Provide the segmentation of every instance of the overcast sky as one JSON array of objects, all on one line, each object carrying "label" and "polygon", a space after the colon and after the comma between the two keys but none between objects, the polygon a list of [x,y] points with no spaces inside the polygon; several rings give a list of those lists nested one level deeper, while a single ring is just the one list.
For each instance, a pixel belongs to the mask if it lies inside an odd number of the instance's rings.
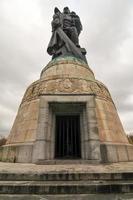
[{"label": "overcast sky", "polygon": [[40,73],[43,67],[47,65],[51,58],[46,52],[47,46],[51,36],[51,23],[54,7],[57,6],[62,11],[63,7],[68,6],[80,16],[83,26],[83,30],[80,36],[80,45],[86,48],[88,62],[91,68],[94,72],[97,79],[104,83],[110,91],[119,113],[120,118],[127,133],[128,132],[133,131],[133,0],[63,0],[0,0],[0,134],[8,135],[17,112],[19,104],[28,85],[39,78]]}]

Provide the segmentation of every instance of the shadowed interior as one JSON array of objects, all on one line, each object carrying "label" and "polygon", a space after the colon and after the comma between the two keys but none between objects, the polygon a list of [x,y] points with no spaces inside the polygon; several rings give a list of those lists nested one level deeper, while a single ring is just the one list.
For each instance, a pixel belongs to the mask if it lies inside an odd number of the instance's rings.
[{"label": "shadowed interior", "polygon": [[62,116],[64,115],[59,115],[57,116],[56,117],[56,126],[55,143],[55,158],[72,159],[81,158],[80,132],[80,119],[79,115],[68,115]]}]

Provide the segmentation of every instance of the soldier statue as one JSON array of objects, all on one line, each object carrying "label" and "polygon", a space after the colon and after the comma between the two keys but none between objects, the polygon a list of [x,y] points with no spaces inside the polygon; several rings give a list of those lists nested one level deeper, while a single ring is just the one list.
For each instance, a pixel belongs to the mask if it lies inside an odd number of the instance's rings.
[{"label": "soldier statue", "polygon": [[53,56],[53,59],[60,56],[73,56],[83,60],[86,62],[87,62],[85,56],[86,52],[85,49],[80,47],[79,42],[79,35],[82,29],[82,25],[79,17],[74,11],[70,12],[69,8],[67,7],[64,8],[62,14],[60,11],[57,7],[54,9],[54,13],[52,23],[51,22],[52,28],[52,36],[48,46],[47,51],[49,54]]}]

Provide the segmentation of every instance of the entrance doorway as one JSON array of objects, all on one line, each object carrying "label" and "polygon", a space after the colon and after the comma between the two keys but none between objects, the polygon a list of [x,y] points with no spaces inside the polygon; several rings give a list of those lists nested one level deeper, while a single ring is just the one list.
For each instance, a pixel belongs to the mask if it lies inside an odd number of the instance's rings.
[{"label": "entrance doorway", "polygon": [[80,116],[78,115],[57,115],[56,118],[55,138],[55,158],[62,159],[76,159],[81,158],[81,149],[80,132]]}]

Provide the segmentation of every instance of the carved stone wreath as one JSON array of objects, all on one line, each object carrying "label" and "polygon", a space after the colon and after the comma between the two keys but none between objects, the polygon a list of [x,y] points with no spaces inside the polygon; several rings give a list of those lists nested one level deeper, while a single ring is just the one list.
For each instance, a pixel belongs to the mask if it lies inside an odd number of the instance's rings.
[{"label": "carved stone wreath", "polygon": [[50,80],[45,80],[36,82],[31,85],[27,90],[22,101],[22,102],[32,100],[37,98],[41,95],[46,94],[95,94],[103,98],[107,98],[111,100],[111,97],[109,92],[105,86],[101,83],[97,81],[90,81],[82,79],[70,78],[62,78],[64,79],[59,78],[58,79]]}]

